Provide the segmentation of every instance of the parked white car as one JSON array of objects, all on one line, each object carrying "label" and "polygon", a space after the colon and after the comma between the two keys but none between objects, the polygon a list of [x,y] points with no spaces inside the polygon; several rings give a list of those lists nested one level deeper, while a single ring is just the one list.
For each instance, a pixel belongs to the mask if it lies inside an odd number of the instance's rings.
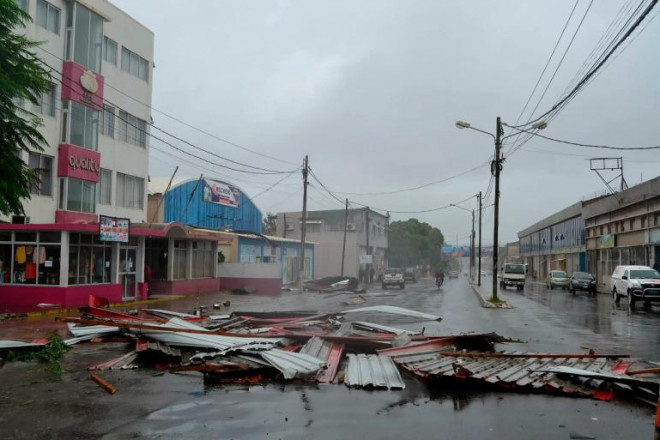
[{"label": "parked white car", "polygon": [[382,282],[382,288],[385,289],[391,285],[398,285],[400,289],[404,289],[405,285],[405,281],[403,271],[398,268],[387,268],[384,272]]},{"label": "parked white car", "polygon": [[622,296],[627,297],[628,303],[632,308],[637,300],[641,300],[648,304],[652,301],[660,301],[660,273],[652,268],[647,266],[617,266],[612,276],[612,294],[614,301],[618,303]]}]

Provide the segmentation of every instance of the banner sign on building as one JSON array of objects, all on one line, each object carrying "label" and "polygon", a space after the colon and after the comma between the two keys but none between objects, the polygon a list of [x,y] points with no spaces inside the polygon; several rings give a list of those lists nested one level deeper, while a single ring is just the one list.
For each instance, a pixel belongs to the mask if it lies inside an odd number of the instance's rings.
[{"label": "banner sign on building", "polygon": [[206,202],[215,203],[226,206],[235,207],[239,207],[239,202],[240,190],[225,183],[211,180],[203,179],[203,200]]},{"label": "banner sign on building", "polygon": [[601,248],[611,248],[615,246],[615,234],[609,234],[601,236],[598,239],[598,247]]},{"label": "banner sign on building", "polygon": [[371,255],[360,255],[359,258],[359,263],[362,264],[373,264],[373,256]]},{"label": "banner sign on building", "polygon": [[450,258],[455,258],[470,257],[470,247],[466,246],[444,246],[441,251],[443,257]]},{"label": "banner sign on building", "polygon": [[126,218],[118,218],[100,215],[99,220],[99,232],[100,236],[98,240],[108,242],[113,242],[128,243],[130,230],[130,220]]}]

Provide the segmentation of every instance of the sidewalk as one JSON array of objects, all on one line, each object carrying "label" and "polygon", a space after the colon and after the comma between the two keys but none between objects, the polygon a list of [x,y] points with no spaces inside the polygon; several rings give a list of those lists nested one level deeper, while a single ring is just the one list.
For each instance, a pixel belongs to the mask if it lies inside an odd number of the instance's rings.
[{"label": "sidewalk", "polygon": [[475,282],[467,281],[477,296],[483,308],[510,309],[514,308],[508,301],[507,295],[502,295],[501,290],[498,290],[498,296],[502,303],[493,303],[489,301],[492,295],[492,281],[490,278],[483,279],[480,287]]}]

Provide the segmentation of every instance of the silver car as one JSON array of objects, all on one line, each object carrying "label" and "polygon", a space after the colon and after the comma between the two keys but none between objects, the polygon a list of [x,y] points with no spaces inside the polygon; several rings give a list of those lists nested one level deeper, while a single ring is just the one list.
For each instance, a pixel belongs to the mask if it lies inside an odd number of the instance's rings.
[{"label": "silver car", "polygon": [[562,288],[565,290],[569,287],[570,280],[566,272],[561,270],[552,270],[549,274],[546,282],[546,286],[551,290],[555,288],[555,287]]}]

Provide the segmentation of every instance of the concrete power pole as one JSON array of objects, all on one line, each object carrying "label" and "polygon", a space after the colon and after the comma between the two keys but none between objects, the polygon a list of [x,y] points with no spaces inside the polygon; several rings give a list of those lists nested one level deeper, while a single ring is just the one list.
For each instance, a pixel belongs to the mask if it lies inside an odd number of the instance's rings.
[{"label": "concrete power pole", "polygon": [[479,204],[479,230],[478,253],[478,286],[481,286],[481,263],[482,241],[482,194],[480,191],[478,196]]},{"label": "concrete power pole", "polygon": [[342,276],[343,278],[344,272],[345,253],[346,247],[347,230],[348,220],[348,212],[349,202],[346,198],[345,212],[343,242],[342,253],[341,268],[341,272],[340,276]]},{"label": "concrete power pole", "polygon": [[[366,254],[370,256],[369,237],[370,233],[369,222],[369,209],[367,206],[366,211]],[[368,283],[371,265],[368,262],[365,271],[365,277]]]},{"label": "concrete power pole", "polygon": [[308,169],[308,157],[306,154],[304,161],[302,173],[303,173],[303,208],[301,228],[301,249],[300,272],[299,279],[300,277],[300,292],[303,293],[304,291],[305,259],[305,250],[306,228],[307,204]]},{"label": "concrete power pole", "polygon": [[495,301],[499,301],[498,294],[498,276],[498,235],[499,219],[500,179],[500,174],[502,166],[501,149],[502,124],[500,117],[497,117],[496,124],[495,149],[495,155],[491,166],[491,170],[494,174],[495,178],[494,211],[493,251],[493,264],[492,287],[493,291],[491,300]]},{"label": "concrete power pole", "polygon": [[472,228],[471,235],[470,252],[470,256],[469,260],[470,264],[470,282],[474,282],[475,251],[475,213],[472,209]]}]

